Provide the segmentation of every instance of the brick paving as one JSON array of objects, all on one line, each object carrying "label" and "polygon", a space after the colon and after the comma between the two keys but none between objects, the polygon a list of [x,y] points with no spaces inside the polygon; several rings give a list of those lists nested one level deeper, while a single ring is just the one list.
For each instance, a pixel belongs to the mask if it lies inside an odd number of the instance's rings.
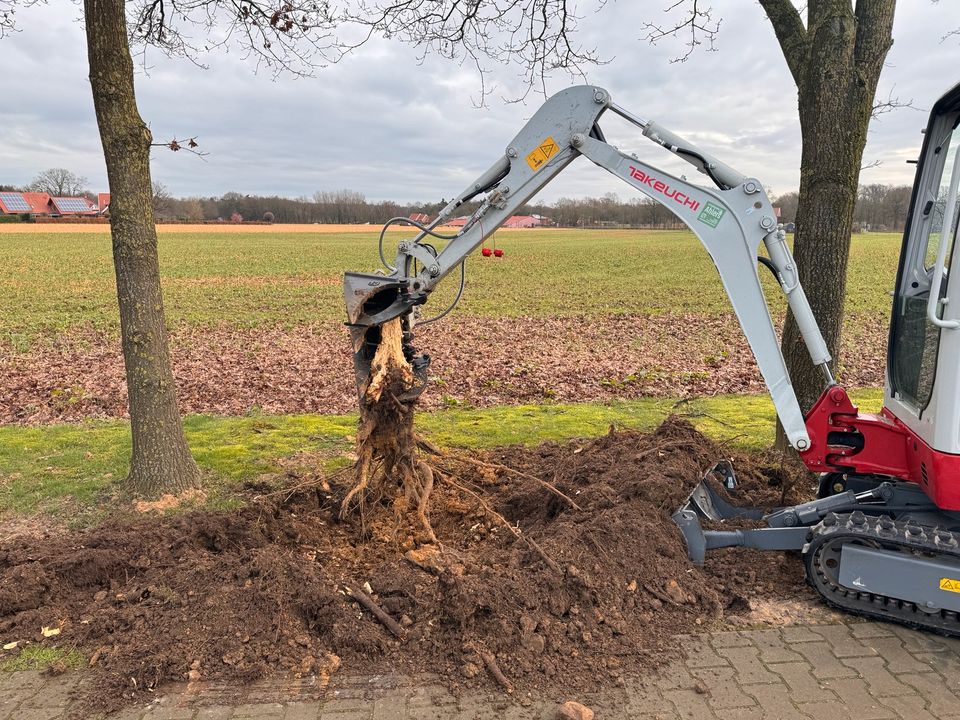
[{"label": "brick paving", "polygon": [[[110,717],[119,720],[440,720],[451,718],[467,720],[543,720],[557,718],[558,703],[572,698],[596,710],[596,720],[846,720],[960,720],[960,640],[945,639],[894,626],[869,622],[845,623],[709,633],[686,639],[687,657],[650,676],[628,679],[624,685],[586,696],[569,698],[513,697],[494,693],[468,693],[455,698],[432,677],[410,678],[391,675],[368,677],[337,677],[319,700],[309,698],[308,688],[277,685],[261,685],[248,688],[238,705],[235,688],[175,689],[148,706],[130,708]],[[0,720],[47,720],[67,716],[70,690],[84,680],[81,672],[47,680],[35,672],[0,673]]]}]

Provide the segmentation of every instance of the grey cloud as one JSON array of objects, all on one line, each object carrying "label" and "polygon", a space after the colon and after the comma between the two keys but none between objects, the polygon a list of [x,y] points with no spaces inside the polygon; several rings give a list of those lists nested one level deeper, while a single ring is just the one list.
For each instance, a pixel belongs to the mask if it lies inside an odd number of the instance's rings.
[{"label": "grey cloud", "polygon": [[[316,78],[295,80],[259,75],[236,53],[212,55],[207,71],[149,52],[149,73],[137,76],[140,110],[159,140],[198,134],[207,160],[159,149],[154,154],[153,175],[178,195],[215,195],[229,190],[295,196],[345,186],[365,193],[370,199],[429,200],[453,195],[490,164],[542,100],[532,96],[524,103],[506,105],[498,99],[522,93],[516,68],[489,64],[490,80],[497,86],[486,108],[473,108],[479,84],[473,68],[431,56],[419,65],[413,48],[379,40],[338,65],[319,70]],[[716,53],[697,52],[685,64],[668,61],[682,49],[679,43],[652,47],[641,40],[643,19],[659,11],[659,3],[609,2],[605,9],[582,19],[580,40],[613,60],[590,71],[589,80],[610,89],[618,103],[666,124],[780,192],[798,186],[800,149],[795,90],[771,29],[758,5],[737,0],[713,0],[724,22]],[[75,5],[60,2],[22,12],[23,33],[0,41],[0,57],[17,71],[5,88],[6,101],[0,109],[0,182],[24,183],[45,166],[63,165],[90,177],[95,189],[106,189],[106,180],[89,92],[83,36]],[[960,43],[938,43],[945,28],[960,26],[960,13],[954,3],[900,0],[893,48],[880,85],[883,96],[892,88],[925,108],[959,77]],[[899,109],[873,124],[865,158],[884,162],[864,174],[864,182],[911,182],[913,168],[903,163],[919,146],[923,113]],[[630,191],[605,173],[580,160],[578,172],[567,173],[544,191],[542,198],[615,192],[626,198]],[[604,125],[613,141],[677,173],[690,173],[690,167],[659,152],[625,124],[612,119]],[[568,77],[550,78],[550,92],[571,83]]]}]

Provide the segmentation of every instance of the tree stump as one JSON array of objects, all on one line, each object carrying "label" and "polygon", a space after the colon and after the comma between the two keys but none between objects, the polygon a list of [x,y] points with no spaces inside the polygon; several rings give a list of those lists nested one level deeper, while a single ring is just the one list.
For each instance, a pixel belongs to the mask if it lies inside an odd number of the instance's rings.
[{"label": "tree stump", "polygon": [[418,457],[418,439],[414,431],[414,402],[400,400],[404,393],[412,388],[415,381],[413,371],[403,352],[401,319],[397,318],[381,326],[381,341],[372,360],[368,378],[359,386],[360,410],[354,484],[344,499],[341,508],[341,516],[346,516],[355,506],[362,513],[368,499],[390,499],[396,512],[401,516],[413,513],[431,542],[437,542],[429,521],[429,498],[433,485],[433,469]]}]

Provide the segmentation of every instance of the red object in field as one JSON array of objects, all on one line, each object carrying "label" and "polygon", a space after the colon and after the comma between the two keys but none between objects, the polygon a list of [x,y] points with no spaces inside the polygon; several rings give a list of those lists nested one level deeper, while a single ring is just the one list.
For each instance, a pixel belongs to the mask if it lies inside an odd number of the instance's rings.
[{"label": "red object in field", "polygon": [[499,258],[499,257],[503,257],[504,253],[505,252],[501,249],[497,248],[493,250],[494,257],[495,256]]},{"label": "red object in field", "polygon": [[960,456],[941,452],[932,448],[895,417],[886,407],[878,414],[860,413],[842,387],[834,386],[826,389],[805,418],[807,430],[811,441],[811,448],[799,454],[807,468],[815,472],[841,472],[882,475],[917,483],[939,508],[945,510],[960,510]]},{"label": "red object in field", "polygon": [[483,256],[486,257],[490,257],[493,253],[493,251],[489,248],[484,247],[481,251]]}]

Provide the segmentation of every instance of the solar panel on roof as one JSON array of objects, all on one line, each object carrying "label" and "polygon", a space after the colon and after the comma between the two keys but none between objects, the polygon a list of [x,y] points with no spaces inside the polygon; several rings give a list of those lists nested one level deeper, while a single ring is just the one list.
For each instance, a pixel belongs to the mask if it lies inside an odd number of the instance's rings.
[{"label": "solar panel on roof", "polygon": [[9,192],[0,192],[0,200],[9,212],[28,212],[32,209],[25,199],[22,194]]},{"label": "solar panel on roof", "polygon": [[57,198],[54,201],[58,209],[62,212],[86,212],[90,210],[90,206],[85,200],[77,198]]}]

